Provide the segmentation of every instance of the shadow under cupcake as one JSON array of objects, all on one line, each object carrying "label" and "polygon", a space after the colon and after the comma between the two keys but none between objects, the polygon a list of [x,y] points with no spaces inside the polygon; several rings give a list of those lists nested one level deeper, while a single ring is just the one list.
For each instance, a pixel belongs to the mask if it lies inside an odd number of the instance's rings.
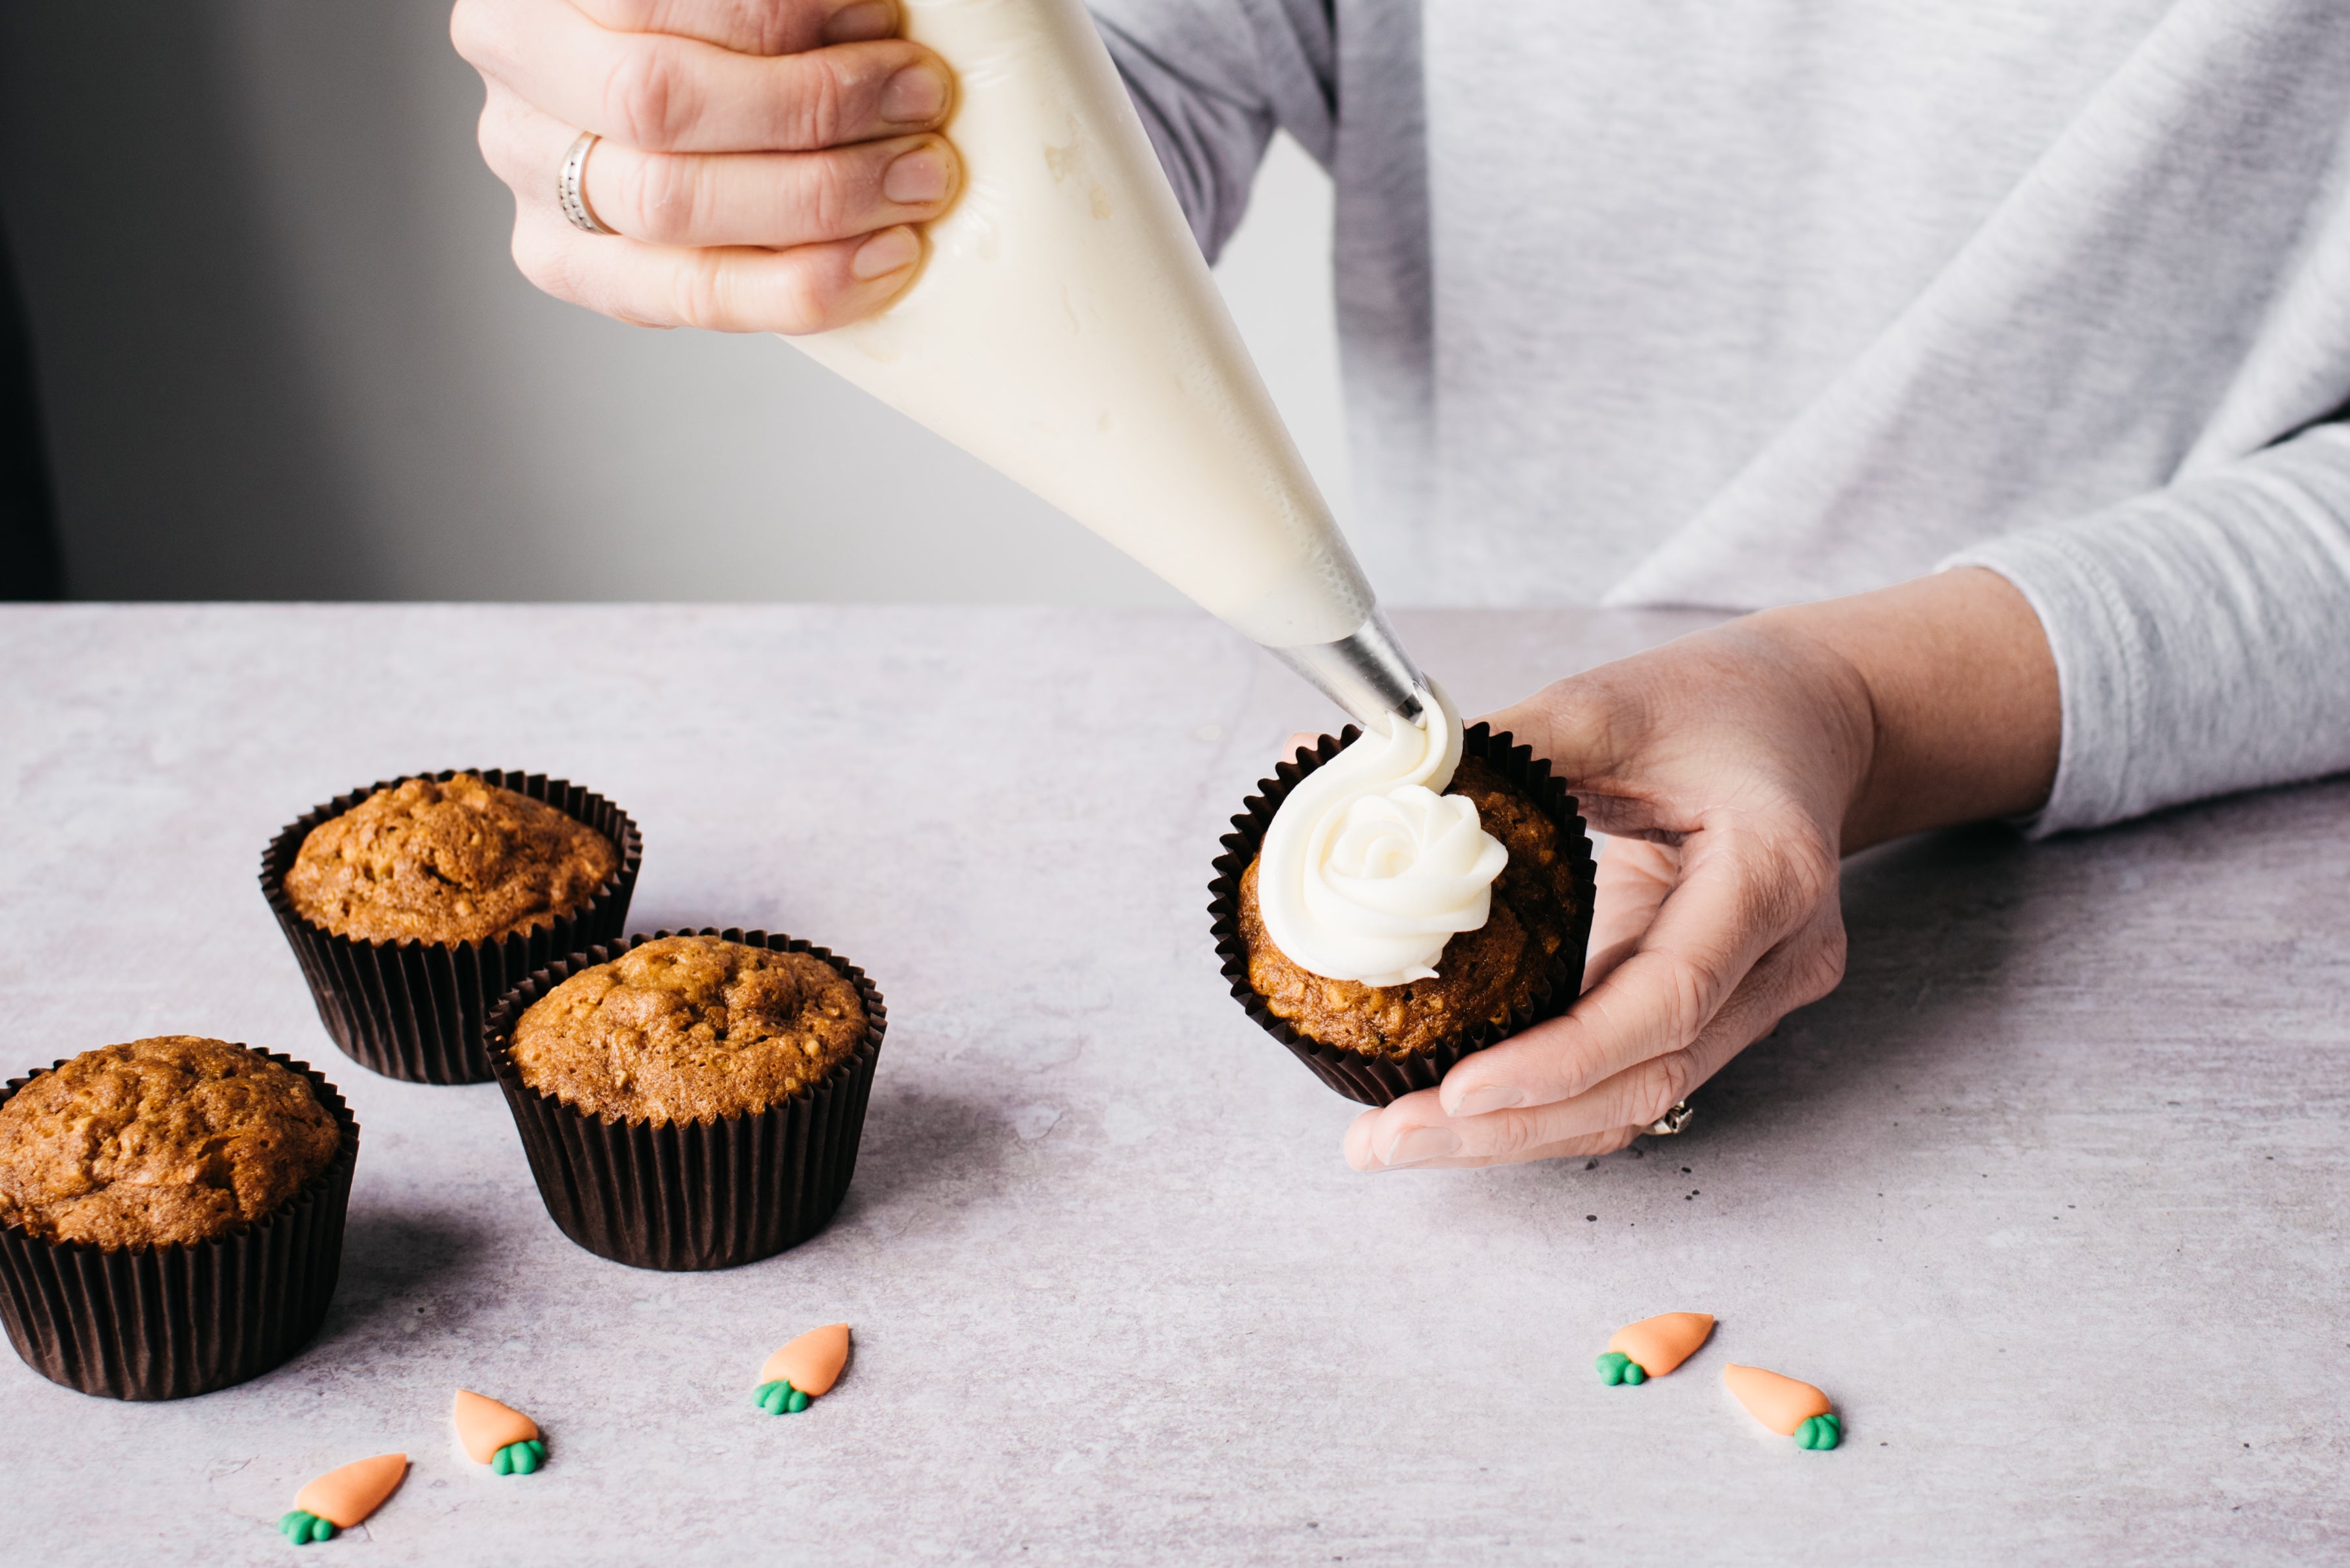
[{"label": "shadow under cupcake", "polygon": [[101,1047],[8,1084],[0,1095],[0,1319],[22,1359],[51,1380],[85,1393],[138,1401],[184,1397],[242,1383],[283,1364],[316,1334],[336,1290],[359,1127],[334,1086],[301,1062],[205,1037],[165,1036]]},{"label": "shadow under cupcake", "polygon": [[1265,833],[1289,794],[1359,736],[1352,725],[1261,781],[1225,836],[1210,888],[1212,928],[1223,972],[1245,1012],[1335,1091],[1359,1103],[1382,1106],[1408,1093],[1434,1086],[1464,1057],[1567,1010],[1579,993],[1593,911],[1595,867],[1585,822],[1546,760],[1482,722],[1463,730],[1461,759],[1445,793],[1473,800],[1482,826],[1508,850],[1507,863],[1492,884],[1490,913],[1482,926],[1448,940],[1432,978],[1384,986],[1312,974],[1284,953],[1266,932],[1256,886]]},{"label": "shadow under cupcake", "polygon": [[572,1241],[629,1266],[665,1270],[718,1269],[754,1262],[797,1245],[827,1224],[850,1185],[887,1012],[880,992],[860,969],[824,949],[776,933],[709,929],[635,936],[547,966],[497,1004],[484,1043],[550,1216]]},{"label": "shadow under cupcake", "polygon": [[641,861],[641,840],[634,822],[614,803],[563,779],[485,768],[390,780],[338,796],[286,827],[265,850],[261,887],[300,964],[326,1028],[341,1051],[375,1073],[409,1081],[450,1085],[485,1081],[492,1075],[481,1042],[487,1013],[498,998],[549,961],[619,937]]}]

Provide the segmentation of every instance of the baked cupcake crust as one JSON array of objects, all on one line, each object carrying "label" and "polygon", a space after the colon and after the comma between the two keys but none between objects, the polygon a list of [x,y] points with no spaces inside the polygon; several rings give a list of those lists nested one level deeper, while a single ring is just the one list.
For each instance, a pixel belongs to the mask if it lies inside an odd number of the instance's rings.
[{"label": "baked cupcake crust", "polygon": [[309,832],[284,880],[286,895],[300,918],[339,937],[360,941],[479,942],[500,940],[584,908],[619,866],[619,853],[608,838],[555,807],[463,773],[443,781],[418,777],[381,791]]},{"label": "baked cupcake crust", "polygon": [[340,1146],[341,1130],[303,1076],[240,1044],[175,1034],[99,1047],[34,1078],[0,1107],[0,1219],[50,1242],[86,1242],[109,1248],[198,1243],[266,1218],[328,1166]]},{"label": "baked cupcake crust", "polygon": [[1566,973],[1579,914],[1575,860],[1562,850],[1560,828],[1536,803],[1482,758],[1463,758],[1447,792],[1471,799],[1485,831],[1504,845],[1509,861],[1492,887],[1490,916],[1484,927],[1452,936],[1436,964],[1438,976],[1389,988],[1316,976],[1296,965],[1273,942],[1264,927],[1257,896],[1261,856],[1246,868],[1240,884],[1239,929],[1247,951],[1249,982],[1271,1013],[1310,1040],[1370,1057],[1393,1057],[1440,1050],[1484,1024],[1502,1024],[1545,992],[1579,989],[1580,976]]},{"label": "baked cupcake crust", "polygon": [[567,979],[525,1012],[515,1029],[510,1051],[524,1084],[584,1113],[619,1121],[688,1122],[758,1113],[826,1079],[865,1040],[868,1020],[856,986],[830,964],[810,953],[780,951],[704,935],[659,939]]}]

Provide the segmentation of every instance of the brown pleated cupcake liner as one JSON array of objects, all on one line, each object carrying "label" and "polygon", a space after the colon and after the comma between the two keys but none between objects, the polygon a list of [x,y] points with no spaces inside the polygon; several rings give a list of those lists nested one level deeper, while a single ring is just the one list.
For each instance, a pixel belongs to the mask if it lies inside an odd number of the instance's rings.
[{"label": "brown pleated cupcake liner", "polygon": [[[482,1044],[486,1016],[498,999],[550,961],[619,937],[640,867],[641,836],[634,822],[615,803],[567,781],[507,770],[485,768],[408,775],[356,789],[310,811],[279,833],[265,852],[260,880],[265,896],[296,957],[328,1032],[343,1053],[375,1073],[411,1082],[452,1084],[484,1082],[493,1075]],[[377,794],[419,776],[444,780],[472,771],[486,782],[552,805],[606,836],[619,852],[619,865],[581,909],[501,939],[466,943],[365,941],[337,936],[300,917],[285,890],[285,882],[309,832]]]},{"label": "brown pleated cupcake liner", "polygon": [[[281,1208],[251,1225],[199,1244],[109,1249],[88,1243],[47,1241],[13,1224],[0,1223],[0,1316],[11,1343],[26,1364],[53,1381],[87,1394],[132,1400],[175,1400],[249,1381],[287,1361],[315,1335],[331,1303],[338,1275],[348,1203],[361,1129],[335,1086],[305,1064],[276,1053],[257,1053],[303,1075],[343,1133],[334,1159]],[[0,1105],[42,1074],[8,1081]]]},{"label": "brown pleated cupcake liner", "polygon": [[[821,947],[780,934],[706,928],[635,935],[550,964],[531,976],[496,1004],[484,1036],[488,1057],[513,1114],[535,1179],[552,1219],[566,1236],[594,1253],[630,1266],[668,1271],[722,1269],[753,1262],[798,1245],[828,1224],[850,1185],[887,1013],[881,994],[862,970]],[[525,1085],[510,1049],[515,1028],[527,1008],[572,974],[610,961],[648,941],[675,935],[712,936],[775,950],[810,953],[856,985],[868,1018],[866,1038],[823,1082],[762,1112],[690,1123],[609,1121]]]},{"label": "brown pleated cupcake liner", "polygon": [[1307,1038],[1268,1011],[1248,978],[1248,951],[1240,930],[1241,881],[1277,810],[1301,780],[1328,762],[1360,733],[1350,725],[1338,736],[1325,735],[1305,762],[1284,761],[1272,778],[1261,780],[1221,842],[1225,852],[1215,858],[1210,910],[1219,959],[1234,997],[1253,1019],[1335,1092],[1363,1104],[1380,1107],[1409,1093],[1436,1086],[1457,1062],[1530,1026],[1565,1012],[1575,1001],[1588,942],[1595,892],[1596,867],[1585,823],[1564,782],[1552,774],[1550,763],[1482,722],[1464,730],[1462,755],[1480,758],[1522,789],[1562,830],[1562,851],[1573,854],[1577,906],[1575,926],[1562,972],[1570,982],[1545,988],[1500,1023],[1484,1023],[1448,1045],[1405,1055],[1380,1057],[1339,1048]]}]

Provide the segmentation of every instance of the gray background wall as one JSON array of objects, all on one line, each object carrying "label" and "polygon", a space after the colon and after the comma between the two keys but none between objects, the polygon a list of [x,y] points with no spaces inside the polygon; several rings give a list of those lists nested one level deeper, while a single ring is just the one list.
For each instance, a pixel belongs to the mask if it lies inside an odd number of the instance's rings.
[{"label": "gray background wall", "polygon": [[[70,592],[95,597],[763,598],[1149,604],[1176,602],[1157,582],[1053,510],[770,339],[629,329],[536,295],[506,256],[512,203],[473,145],[481,85],[448,47],[443,0],[212,0],[26,5],[0,9],[0,199],[19,265],[38,363]],[[1301,444],[1344,515],[1347,500],[1329,293],[1327,183],[1299,151],[1282,143],[1219,275]]]}]

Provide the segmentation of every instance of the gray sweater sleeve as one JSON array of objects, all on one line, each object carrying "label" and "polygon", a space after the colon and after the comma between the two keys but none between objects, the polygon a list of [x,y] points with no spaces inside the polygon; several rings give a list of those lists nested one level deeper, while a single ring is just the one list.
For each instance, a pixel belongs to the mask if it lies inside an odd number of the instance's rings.
[{"label": "gray sweater sleeve", "polygon": [[1943,564],[1989,566],[2016,585],[2038,612],[2054,654],[2062,691],[2062,756],[2052,797],[2030,826],[2034,836],[2096,826],[2195,798],[2350,769],[2350,426],[2328,422],[2234,462],[2079,520],[2018,532],[1964,551]]},{"label": "gray sweater sleeve", "polygon": [[1092,0],[1091,9],[1203,252],[1212,262],[1243,218],[1256,170],[1275,129],[1286,130],[1326,166],[1329,160],[1335,122],[1335,32],[1328,0]]}]

